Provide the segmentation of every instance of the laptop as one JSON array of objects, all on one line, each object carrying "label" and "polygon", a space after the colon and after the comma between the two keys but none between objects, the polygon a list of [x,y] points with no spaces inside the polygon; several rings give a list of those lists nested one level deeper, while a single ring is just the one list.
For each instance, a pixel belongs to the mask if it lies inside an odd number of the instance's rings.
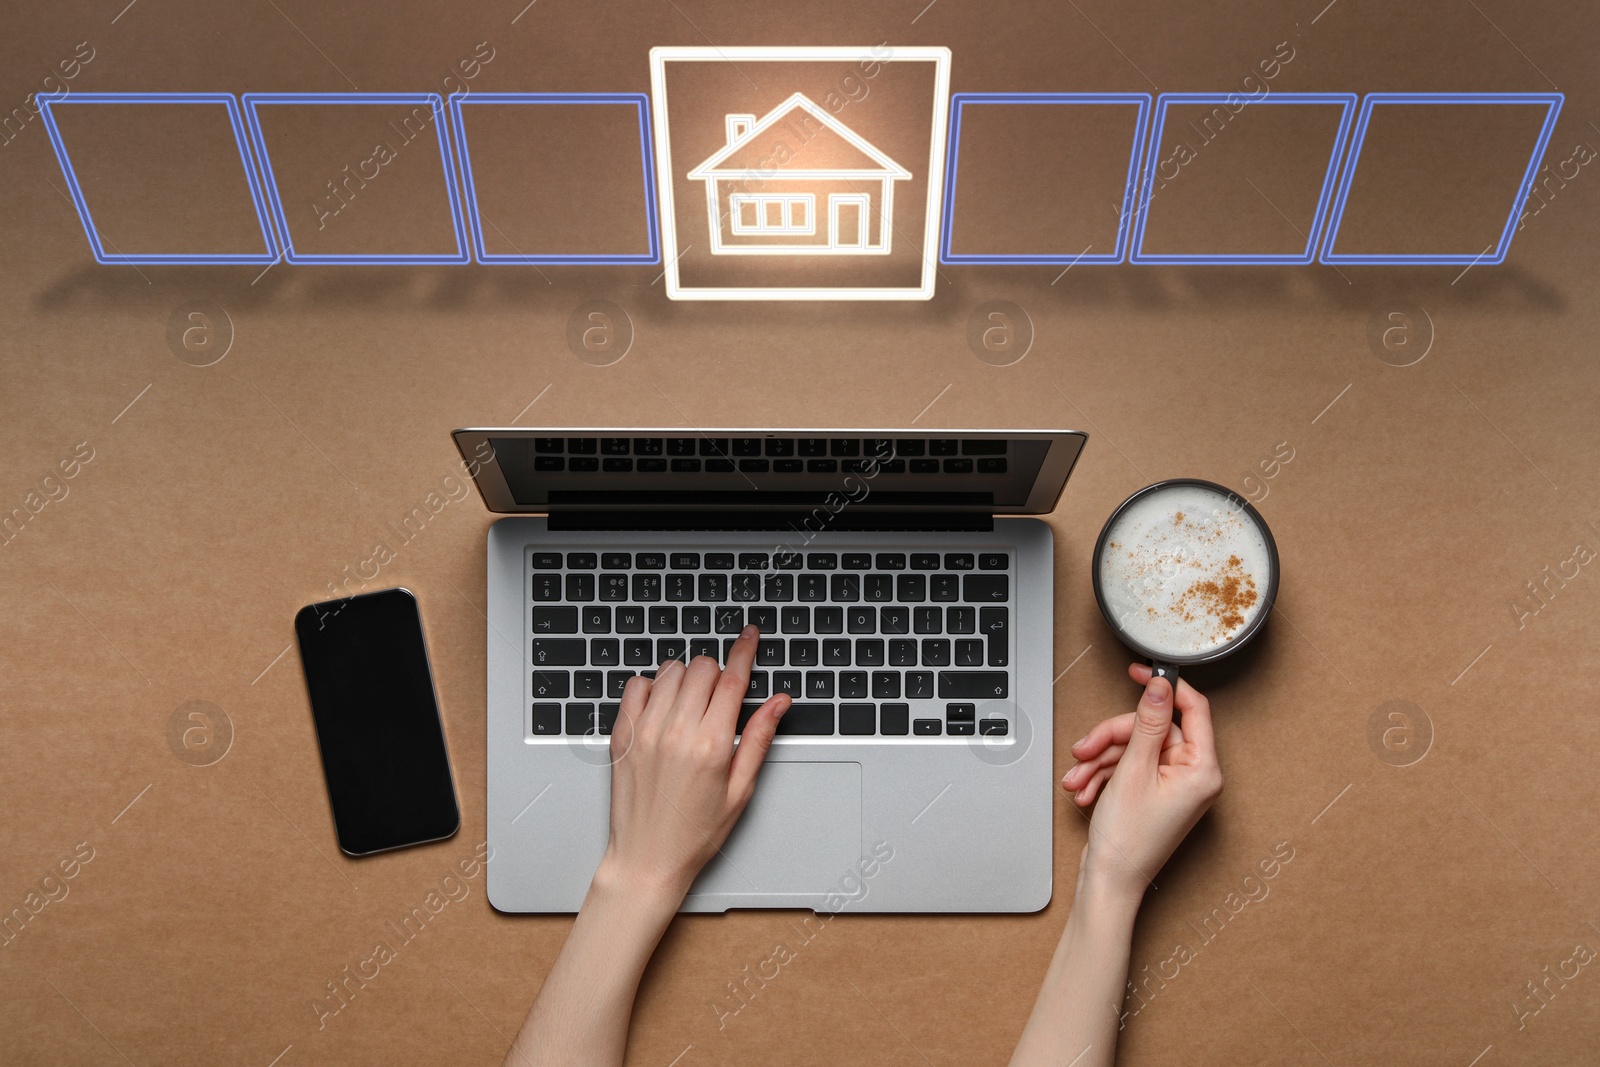
[{"label": "laptop", "polygon": [[487,546],[487,892],[492,905],[505,912],[576,912],[607,844],[611,730],[626,680],[668,659],[725,654],[744,624],[758,624],[762,636],[740,724],[773,692],[793,696],[748,807],[728,840],[694,883],[681,910],[717,913],[732,908],[807,908],[822,912],[1031,912],[1046,906],[1052,893],[1053,537],[1038,516],[1053,510],[1087,438],[1078,431],[476,428],[452,435],[488,509],[509,515],[491,525]]}]

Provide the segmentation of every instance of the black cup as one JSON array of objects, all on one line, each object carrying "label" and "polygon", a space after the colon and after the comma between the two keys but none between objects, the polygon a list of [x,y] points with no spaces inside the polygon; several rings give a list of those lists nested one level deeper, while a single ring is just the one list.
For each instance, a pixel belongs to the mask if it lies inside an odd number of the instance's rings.
[{"label": "black cup", "polygon": [[[1225,487],[1209,481],[1189,478],[1177,478],[1154,483],[1133,493],[1115,509],[1104,525],[1096,542],[1092,559],[1092,578],[1094,594],[1101,613],[1110,627],[1127,646],[1149,662],[1155,675],[1166,677],[1175,688],[1180,668],[1212,662],[1232,653],[1247,643],[1264,624],[1274,604],[1279,582],[1279,555],[1270,529],[1259,513],[1249,502]],[[1225,644],[1208,652],[1191,656],[1172,656],[1155,652],[1130,636],[1108,608],[1102,587],[1101,560],[1109,533],[1123,513],[1134,503],[1151,494],[1179,485],[1199,486],[1218,493],[1239,506],[1261,532],[1266,546],[1271,572],[1267,579],[1260,609],[1246,626]]]}]

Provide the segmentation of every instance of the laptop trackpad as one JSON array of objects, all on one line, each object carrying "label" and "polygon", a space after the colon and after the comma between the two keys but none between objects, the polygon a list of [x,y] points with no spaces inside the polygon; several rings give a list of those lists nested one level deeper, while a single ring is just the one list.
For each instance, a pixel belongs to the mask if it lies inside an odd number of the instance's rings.
[{"label": "laptop trackpad", "polygon": [[[744,898],[766,894],[780,895],[825,893],[835,888],[842,877],[852,872],[860,857],[860,764],[852,762],[769,762],[761,770],[753,798],[718,855],[712,858],[690,889],[690,900],[713,904],[720,895]],[[759,900],[739,899],[738,905],[762,907]],[[793,906],[793,902],[773,900],[772,906]]]}]

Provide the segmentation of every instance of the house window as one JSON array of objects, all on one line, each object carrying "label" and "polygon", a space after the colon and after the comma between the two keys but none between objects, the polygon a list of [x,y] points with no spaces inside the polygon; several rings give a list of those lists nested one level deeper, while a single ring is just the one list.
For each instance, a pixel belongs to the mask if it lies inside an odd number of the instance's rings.
[{"label": "house window", "polygon": [[730,199],[731,230],[734,234],[749,235],[811,235],[815,233],[814,195],[808,194],[758,195],[752,194],[733,194]]}]

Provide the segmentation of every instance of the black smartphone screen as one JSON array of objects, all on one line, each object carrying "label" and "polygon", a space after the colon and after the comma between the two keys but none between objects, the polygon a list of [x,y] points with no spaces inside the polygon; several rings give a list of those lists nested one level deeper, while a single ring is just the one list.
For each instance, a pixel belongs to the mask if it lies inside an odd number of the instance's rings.
[{"label": "black smartphone screen", "polygon": [[340,849],[350,855],[361,855],[449,837],[459,829],[459,812],[416,602],[409,590],[392,589],[307,606],[296,615],[296,630]]}]

